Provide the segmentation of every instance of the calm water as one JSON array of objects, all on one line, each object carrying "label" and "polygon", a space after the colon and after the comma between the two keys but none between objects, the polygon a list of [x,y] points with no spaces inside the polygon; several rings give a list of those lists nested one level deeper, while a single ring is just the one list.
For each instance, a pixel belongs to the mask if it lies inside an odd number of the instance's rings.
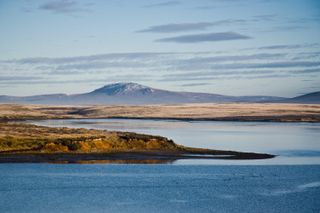
[{"label": "calm water", "polygon": [[320,212],[320,169],[318,165],[290,166],[225,166],[203,165],[127,165],[93,164],[89,165],[73,164],[0,164],[0,212],[30,213],[73,212],[133,212],[137,213],[166,212],[247,212],[286,212],[291,213]]},{"label": "calm water", "polygon": [[226,150],[262,152],[278,155],[275,159],[263,160],[236,161],[224,160],[181,160],[174,163],[179,164],[246,164],[244,165],[252,164],[256,165],[267,164],[271,165],[280,164],[284,165],[293,164],[316,164],[320,165],[320,123],[285,123],[263,122],[206,122],[202,121],[198,122],[148,120],[124,119],[87,119],[85,120],[57,120],[37,121],[32,123],[43,125],[52,126],[81,127],[86,128],[126,131],[130,131],[164,136],[173,139],[176,143],[188,146]]},{"label": "calm water", "polygon": [[177,143],[191,146],[232,150],[265,152],[279,154],[277,158],[269,160],[243,161],[209,160],[205,161],[197,160],[186,161],[180,160],[170,164],[149,165],[119,164],[0,164],[0,213],[10,212],[14,213],[71,212],[87,213],[104,212],[133,212],[137,213],[162,212],[177,212],[181,213],[198,212],[260,212],[286,212],[291,213],[320,212],[320,144],[320,124],[299,123],[258,123],[226,122],[189,122],[167,121],[113,120],[81,120],[49,121],[35,122],[42,125],[78,127],[131,131],[160,135],[174,139]]}]

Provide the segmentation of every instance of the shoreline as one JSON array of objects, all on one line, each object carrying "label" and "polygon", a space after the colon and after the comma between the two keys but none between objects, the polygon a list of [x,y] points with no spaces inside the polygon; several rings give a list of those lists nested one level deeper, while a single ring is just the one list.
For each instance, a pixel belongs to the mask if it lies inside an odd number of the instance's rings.
[{"label": "shoreline", "polygon": [[[136,120],[157,120],[162,121],[160,120],[169,121],[187,121],[185,122],[192,121],[214,121],[237,122],[276,122],[291,123],[289,122],[296,123],[300,122],[313,123],[319,123],[320,121],[320,115],[316,117],[313,118],[315,119],[310,119],[310,116],[303,117],[301,116],[297,116],[291,115],[293,116],[245,116],[223,117],[213,117],[193,118],[165,117],[135,117],[117,116],[99,117],[77,118],[65,118],[43,119],[32,119],[35,120],[63,120],[74,119],[78,120],[97,119],[120,119],[127,120],[131,119]],[[21,120],[24,121],[28,121],[26,120]],[[305,120],[303,119],[306,118]]]},{"label": "shoreline", "polygon": [[160,136],[141,134],[130,132],[123,132],[78,128],[56,127],[49,127],[23,123],[10,122],[8,123],[0,122],[0,163],[42,163],[46,162],[59,163],[59,162],[72,163],[102,161],[127,162],[166,163],[181,159],[206,159],[241,160],[268,159],[276,156],[264,153],[242,152],[197,148],[188,147],[177,144],[167,138]]},{"label": "shoreline", "polygon": [[166,117],[132,117],[112,116],[107,117],[97,117],[75,118],[61,118],[57,117],[49,118],[40,118],[38,117],[34,118],[30,118],[8,119],[0,118],[0,122],[20,122],[37,121],[60,120],[87,120],[94,119],[99,120],[108,119],[131,120],[143,120],[166,121],[183,121],[187,122],[200,121],[226,122],[259,122],[263,123],[264,122],[269,123],[273,122],[278,123],[320,123],[320,116],[314,119],[308,119],[311,117],[307,117],[307,119],[303,119],[302,117],[298,116],[294,116],[287,119],[289,117],[283,117],[271,116],[273,117],[256,116],[248,117],[250,116],[238,117],[220,117],[212,118],[208,117],[206,118],[188,118]]},{"label": "shoreline", "polygon": [[222,117],[204,117],[198,118],[186,117],[180,118],[182,117],[144,117],[122,116],[110,116],[88,117],[78,117],[80,118],[74,117],[32,117],[12,118],[0,117],[0,122],[20,122],[35,121],[58,120],[69,120],[76,119],[74,120],[105,119],[116,119],[131,120],[129,119],[136,120],[156,120],[163,121],[161,120],[168,121],[184,121],[188,122],[197,121],[207,121],[238,122],[268,122],[291,123],[320,123],[320,114],[315,116],[314,115],[308,116],[309,115],[303,116],[298,115],[284,116],[244,116]]},{"label": "shoreline", "polygon": [[[230,151],[214,150],[216,154],[207,154],[211,152],[195,152],[191,153],[183,152],[165,152],[161,151],[139,152],[125,152],[103,153],[0,153],[0,164],[3,163],[84,163],[82,162],[90,163],[101,162],[105,161],[109,163],[120,163],[118,162],[129,163],[133,162],[136,163],[157,163],[161,164],[166,163],[172,163],[177,160],[182,160],[191,159],[198,160],[196,159],[227,160],[257,160],[274,158],[275,156],[270,154],[256,153],[250,153]],[[216,153],[225,153],[233,153],[231,154],[218,154]]]},{"label": "shoreline", "polygon": [[29,122],[40,120],[59,120],[76,119],[80,122],[86,119],[115,119],[158,120],[187,121],[185,122],[200,121],[248,122],[320,122],[320,105],[312,104],[248,104],[192,104],[170,105],[122,106],[66,106],[32,105],[0,104],[0,163],[23,163],[27,162],[38,163],[50,162],[55,163],[79,163],[83,162],[92,163],[97,161],[127,163],[169,163],[181,159],[249,160],[258,159],[268,159],[276,156],[271,154],[202,149],[187,147],[176,144],[171,140],[160,136],[147,135],[128,132],[107,131],[81,128],[51,127],[33,125]]},{"label": "shoreline", "polygon": [[315,123],[320,122],[320,104],[260,104],[238,103],[236,104],[191,104],[169,105],[153,105],[135,106],[121,105],[89,106],[69,106],[35,105],[0,104],[0,121],[13,121],[36,120],[61,119],[130,119],[153,120],[168,120],[191,121],[212,121],[255,122],[304,122]]}]

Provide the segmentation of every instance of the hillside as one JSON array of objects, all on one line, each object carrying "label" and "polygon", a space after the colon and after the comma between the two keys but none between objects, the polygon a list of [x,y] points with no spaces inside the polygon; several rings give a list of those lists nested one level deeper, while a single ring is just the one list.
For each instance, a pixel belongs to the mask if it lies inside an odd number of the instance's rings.
[{"label": "hillside", "polygon": [[320,97],[319,92],[312,93],[297,97],[292,98],[288,98],[269,96],[231,96],[209,93],[181,92],[157,89],[134,83],[117,83],[113,84],[109,84],[88,93],[68,95],[62,94],[39,95],[22,97],[0,95],[0,103],[13,103],[36,104],[70,105],[78,104],[93,105],[134,105],[157,104],[171,104],[194,103],[320,103]]},{"label": "hillside", "polygon": [[311,93],[295,97],[289,100],[289,102],[296,103],[315,103],[319,104],[320,102],[320,92],[313,92],[315,93]]},{"label": "hillside", "polygon": [[238,102],[272,102],[284,100],[286,99],[280,97],[264,96],[228,96],[216,94],[206,93],[183,92],[179,92],[157,89],[134,83],[117,83],[107,85],[87,93],[70,95],[62,94],[42,95],[22,97],[8,96],[0,96],[0,103],[15,103],[38,104],[53,104],[57,105],[74,104],[87,104],[91,105],[116,104],[144,105],[145,104],[167,104],[190,103],[215,103]]}]

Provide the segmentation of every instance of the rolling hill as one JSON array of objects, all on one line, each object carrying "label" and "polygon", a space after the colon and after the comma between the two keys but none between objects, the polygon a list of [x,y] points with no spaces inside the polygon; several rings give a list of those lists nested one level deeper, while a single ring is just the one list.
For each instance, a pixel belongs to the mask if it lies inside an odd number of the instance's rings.
[{"label": "rolling hill", "polygon": [[20,97],[14,96],[0,96],[0,103],[14,103],[37,104],[48,104],[63,105],[85,104],[92,105],[113,104],[138,105],[149,104],[168,104],[191,103],[228,103],[232,102],[267,103],[274,103],[278,102],[285,103],[320,103],[320,92],[313,93],[293,98],[288,98],[269,96],[230,96],[208,93],[180,92],[157,89],[134,83],[117,83],[104,86],[88,93],[68,95],[64,94],[59,94],[41,95]]}]

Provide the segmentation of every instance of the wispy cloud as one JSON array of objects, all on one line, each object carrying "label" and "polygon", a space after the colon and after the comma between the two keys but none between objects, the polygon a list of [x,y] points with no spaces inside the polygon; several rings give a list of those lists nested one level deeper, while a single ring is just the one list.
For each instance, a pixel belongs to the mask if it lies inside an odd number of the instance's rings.
[{"label": "wispy cloud", "polygon": [[319,46],[319,44],[315,43],[312,43],[308,44],[288,44],[272,45],[259,47],[258,49],[263,49],[261,50],[267,49],[271,50],[286,49],[296,49],[300,48],[315,47]]},{"label": "wispy cloud", "polygon": [[253,63],[249,61],[250,62],[232,63],[212,63],[208,62],[206,63],[197,60],[193,61],[189,61],[191,62],[186,61],[183,63],[176,64],[175,69],[180,70],[186,70],[184,71],[191,70],[189,71],[196,70],[225,70],[246,69],[278,69],[299,68],[309,68],[316,67],[320,66],[320,62],[316,61],[290,61],[292,60],[284,61],[260,62]]},{"label": "wispy cloud", "polygon": [[162,80],[175,81],[192,81],[201,79],[202,80],[208,79],[213,77],[218,78],[216,77],[222,78],[220,77],[228,78],[232,78],[235,76],[241,76],[246,77],[254,75],[256,76],[261,75],[263,76],[267,74],[272,74],[275,72],[271,70],[269,70],[243,71],[239,70],[223,71],[217,71],[209,70],[211,71],[193,72],[188,72],[188,76],[184,73],[171,74],[165,75],[162,76]]},{"label": "wispy cloud", "polygon": [[142,30],[136,31],[139,32],[147,32],[166,33],[177,32],[186,31],[201,30],[205,30],[209,27],[212,26],[212,23],[208,22],[199,22],[195,23],[188,23],[172,24],[160,25],[152,26]]},{"label": "wispy cloud", "polygon": [[[54,0],[56,1],[51,1],[43,4],[39,6],[39,9],[44,10],[50,11],[54,13],[60,14],[65,13],[71,13],[80,12],[89,11],[88,8],[79,5],[76,1],[66,0]],[[86,6],[91,6],[88,4],[86,4]]]},{"label": "wispy cloud", "polygon": [[182,3],[179,1],[167,1],[165,2],[157,3],[144,5],[143,7],[146,8],[152,8],[165,7],[179,5]]},{"label": "wispy cloud", "polygon": [[[170,33],[177,32],[206,30],[211,27],[218,26],[235,25],[233,26],[239,27],[239,25],[250,24],[255,24],[259,22],[267,22],[274,21],[277,16],[278,15],[272,14],[265,14],[267,15],[252,16],[254,17],[243,19],[225,19],[213,21],[199,22],[173,23],[169,23],[167,24],[150,26],[144,29],[136,31],[136,32],[143,33]],[[281,26],[275,27],[269,30],[270,31],[289,30],[301,29],[302,26],[292,25],[288,26]]]},{"label": "wispy cloud", "polygon": [[257,75],[240,75],[242,74],[236,75],[237,74],[228,76],[225,75],[211,76],[202,77],[200,76],[195,76],[192,78],[187,78],[183,77],[177,78],[164,78],[159,80],[159,81],[166,82],[196,82],[201,81],[220,80],[230,80],[232,79],[237,80],[241,80],[260,79],[281,78],[296,77],[295,75],[289,74],[285,73],[287,74],[277,74]]},{"label": "wispy cloud", "polygon": [[254,68],[284,68],[303,67],[309,67],[320,66],[320,62],[314,61],[282,61],[280,62],[276,61],[278,62],[273,62],[257,63],[239,64],[235,64],[221,65],[220,67],[235,69]]},{"label": "wispy cloud", "polygon": [[200,86],[211,85],[208,83],[186,83],[188,84],[183,84],[179,86],[186,87],[193,87]]},{"label": "wispy cloud", "polygon": [[0,80],[1,84],[6,85],[26,85],[35,84],[39,85],[54,84],[64,84],[85,83],[104,83],[109,82],[126,81],[129,79],[132,81],[140,81],[138,82],[151,81],[152,79],[153,78],[146,74],[142,75],[136,74],[138,75],[116,75],[105,77],[100,77],[86,78],[84,79],[80,77],[78,78],[74,78],[66,80],[67,79],[62,79],[49,77],[45,78],[17,76],[13,76],[8,78],[9,79],[4,79],[0,78]]},{"label": "wispy cloud", "polygon": [[251,37],[237,33],[233,32],[221,32],[219,33],[214,33],[200,34],[184,35],[172,37],[164,38],[156,40],[156,42],[165,42],[184,43],[190,43],[209,42],[225,41],[230,40],[237,40],[250,39]]},{"label": "wispy cloud", "polygon": [[[277,76],[281,77],[290,76],[311,76],[320,73],[320,62],[315,58],[308,59],[308,52],[303,52],[307,59],[295,59],[300,52],[293,53],[289,50],[286,52],[274,52],[270,53],[255,49],[256,54],[234,53],[198,52],[156,52],[116,53],[71,57],[47,58],[44,57],[16,59],[0,61],[0,81],[8,85],[14,82],[25,82],[42,84],[40,82],[54,83],[57,81],[79,79],[107,79],[117,81],[125,81],[128,79],[136,81],[141,81],[147,79],[157,81],[165,81],[178,82],[185,81],[193,83],[205,83],[207,79],[232,79],[238,77],[242,79],[271,78]],[[17,75],[10,75],[11,71],[17,73]],[[37,76],[41,76],[45,79],[37,79]],[[316,52],[310,52],[310,54],[316,54]]]},{"label": "wispy cloud", "polygon": [[25,81],[36,80],[43,79],[42,77],[36,76],[19,76],[15,75],[13,76],[0,76],[0,82],[6,82],[10,81],[8,82],[13,81]]},{"label": "wispy cloud", "polygon": [[60,64],[86,62],[92,61],[111,60],[125,60],[144,59],[153,58],[158,56],[162,56],[170,54],[178,54],[180,53],[166,52],[134,52],[130,53],[120,53],[100,54],[83,56],[71,57],[60,57],[54,58],[44,57],[40,57],[26,58],[10,60],[2,61],[5,62],[11,63],[28,64]]},{"label": "wispy cloud", "polygon": [[140,53],[117,53],[93,55],[73,57],[47,58],[43,57],[33,58],[26,58],[2,61],[4,64],[14,64],[22,66],[25,65],[35,66],[36,69],[47,71],[53,68],[56,70],[69,70],[73,69],[82,70],[106,68],[114,67],[117,68],[131,68],[147,66],[147,65],[154,66],[158,64],[164,66],[182,66],[199,68],[198,65],[211,65],[214,63],[218,63],[222,62],[231,63],[252,60],[269,60],[284,57],[286,53],[262,53],[246,55],[226,55],[216,56],[209,52],[205,53],[201,52],[142,52]]},{"label": "wispy cloud", "polygon": [[241,61],[254,60],[262,60],[273,59],[283,57],[287,55],[284,53],[257,53],[259,54],[241,55],[225,55],[221,56],[199,57],[195,57],[183,60],[184,59],[180,60],[180,62],[185,63],[189,63],[195,64],[195,63],[199,64],[208,63],[227,62],[232,62],[232,63]]},{"label": "wispy cloud", "polygon": [[99,62],[82,63],[74,64],[70,64],[60,65],[56,67],[56,70],[60,71],[63,70],[89,70],[96,69],[115,68],[133,68],[144,67],[148,64],[141,62],[143,61],[138,62],[130,61],[125,62],[125,63],[122,61],[104,62],[98,61]]},{"label": "wispy cloud", "polygon": [[[188,72],[188,75],[182,73],[162,75],[162,81],[189,81],[208,80],[214,78],[232,79],[236,77],[238,78],[246,79],[246,78],[250,79],[255,78],[253,79],[264,78],[270,78],[273,76],[279,76],[283,77],[287,76],[297,76],[305,74],[314,74],[320,72],[320,68],[314,68],[310,69],[306,69],[292,70],[288,71],[279,69],[259,70],[253,70],[249,71],[245,70],[218,70],[219,71],[212,70],[196,72]],[[199,83],[195,83],[196,85]]]},{"label": "wispy cloud", "polygon": [[278,16],[275,14],[266,14],[262,15],[259,15],[253,16],[253,20],[256,21],[272,21]]},{"label": "wispy cloud", "polygon": [[246,21],[242,19],[224,19],[226,20],[221,20],[213,22],[204,22],[184,23],[175,23],[160,25],[151,26],[145,29],[143,29],[136,32],[144,33],[148,32],[157,33],[166,33],[179,32],[190,31],[203,30],[207,30],[209,27],[221,25],[236,24],[245,23]]},{"label": "wispy cloud", "polygon": [[296,70],[290,72],[297,74],[308,74],[313,73],[317,74],[315,73],[320,73],[320,68],[312,68],[310,69]]}]

